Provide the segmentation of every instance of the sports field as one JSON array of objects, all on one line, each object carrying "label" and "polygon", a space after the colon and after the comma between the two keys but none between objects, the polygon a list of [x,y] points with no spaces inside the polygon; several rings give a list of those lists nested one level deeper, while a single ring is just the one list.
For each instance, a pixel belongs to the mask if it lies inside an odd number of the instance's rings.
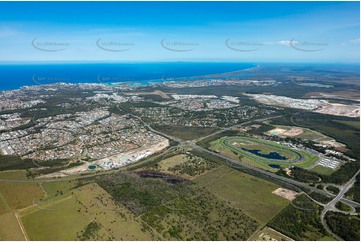
[{"label": "sports field", "polygon": [[241,136],[235,136],[233,137],[223,137],[215,141],[211,142],[211,149],[220,153],[253,165],[269,170],[273,170],[280,168],[285,168],[295,166],[306,168],[310,167],[319,158],[316,156],[308,153],[302,150],[293,148],[271,141]]}]

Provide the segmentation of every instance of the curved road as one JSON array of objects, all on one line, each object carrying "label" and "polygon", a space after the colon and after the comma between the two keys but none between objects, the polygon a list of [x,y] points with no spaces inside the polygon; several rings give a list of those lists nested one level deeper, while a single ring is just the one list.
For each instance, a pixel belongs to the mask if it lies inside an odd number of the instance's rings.
[{"label": "curved road", "polygon": [[324,206],[324,208],[321,215],[321,221],[327,231],[332,235],[339,240],[342,240],[342,238],[341,238],[332,232],[330,228],[328,226],[326,221],[325,220],[325,216],[328,211],[333,211],[337,210],[335,207],[336,204],[342,199],[344,195],[353,185],[355,181],[357,176],[360,172],[359,170],[347,183],[342,186],[339,192],[334,198],[334,199]]},{"label": "curved road", "polygon": [[[245,125],[257,121],[264,121],[284,116],[285,115],[280,115],[271,117],[248,121],[243,123],[226,128],[221,129],[221,130],[211,134],[195,140],[191,141],[185,141],[154,129],[150,125],[134,114],[129,114],[133,117],[138,120],[146,127],[151,131],[179,143],[179,145],[171,148],[166,151],[167,153],[172,151],[176,147],[187,145],[204,152],[217,157],[225,161],[228,165],[233,166],[232,165],[240,166],[276,180],[289,184],[305,188],[317,193],[324,195],[328,197],[333,197],[332,201],[325,205],[321,217],[322,224],[323,224],[327,231],[338,239],[340,239],[338,236],[333,234],[327,226],[324,219],[325,214],[330,210],[335,209],[335,205],[339,200],[351,206],[360,206],[360,204],[356,202],[350,200],[343,197],[346,192],[351,188],[354,182],[356,177],[360,171],[357,172],[350,181],[347,182],[336,196],[322,190],[312,187],[305,183],[299,182],[289,178],[281,176],[275,174],[247,164],[238,161],[224,156],[199,146],[194,143],[196,142],[212,136],[221,132]],[[44,182],[68,181],[83,178],[87,178],[101,175],[110,173],[117,172],[117,170],[113,170],[105,172],[86,175],[79,177],[68,178],[64,178],[45,180],[14,180],[0,179],[0,182],[37,182],[35,183]],[[118,107],[119,111],[124,111],[122,110]],[[164,153],[159,154],[164,156]],[[147,160],[143,161],[146,162]]]},{"label": "curved road", "polygon": [[[271,147],[275,147],[277,149],[285,150],[290,153],[294,153],[296,157],[297,158],[292,160],[288,159],[290,161],[285,162],[281,160],[275,160],[274,163],[277,163],[289,165],[290,163],[294,163],[300,161],[303,157],[302,155],[295,150],[291,149],[292,148],[287,149],[282,147],[277,146],[252,140],[252,142],[255,142],[262,145],[266,145]],[[232,150],[236,151],[239,153],[252,160],[256,159],[256,158],[261,160],[270,161],[270,159],[261,157],[253,157],[253,156],[248,154],[243,150],[233,146],[229,144],[229,141],[236,140],[236,138],[226,138],[221,141],[223,145],[227,147]]]}]

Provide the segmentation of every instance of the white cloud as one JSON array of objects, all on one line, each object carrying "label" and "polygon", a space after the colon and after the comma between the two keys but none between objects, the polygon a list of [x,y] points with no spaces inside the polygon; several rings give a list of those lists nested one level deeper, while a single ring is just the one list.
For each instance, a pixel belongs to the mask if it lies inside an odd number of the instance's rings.
[{"label": "white cloud", "polygon": [[352,44],[358,44],[359,45],[360,43],[360,39],[355,39],[347,41]]},{"label": "white cloud", "polygon": [[343,46],[346,46],[351,44],[352,45],[360,45],[360,39],[351,39],[353,40],[349,40],[340,44]]}]

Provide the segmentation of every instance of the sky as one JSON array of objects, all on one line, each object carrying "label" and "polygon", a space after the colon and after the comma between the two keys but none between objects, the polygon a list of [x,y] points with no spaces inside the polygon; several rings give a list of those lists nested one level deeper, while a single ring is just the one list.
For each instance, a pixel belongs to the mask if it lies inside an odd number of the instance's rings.
[{"label": "sky", "polygon": [[360,2],[355,2],[0,2],[0,62],[37,62],[45,61],[68,62],[131,62],[198,61],[277,62],[296,62],[359,63],[360,43]]}]

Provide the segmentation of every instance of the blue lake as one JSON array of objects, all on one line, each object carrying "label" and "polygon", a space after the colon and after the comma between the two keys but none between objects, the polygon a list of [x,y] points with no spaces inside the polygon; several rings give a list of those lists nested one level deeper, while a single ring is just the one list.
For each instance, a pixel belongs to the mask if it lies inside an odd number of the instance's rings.
[{"label": "blue lake", "polygon": [[277,168],[275,169],[282,168],[278,165],[274,164],[269,164],[268,166],[272,168]]},{"label": "blue lake", "polygon": [[271,152],[267,154],[263,154],[259,152],[261,152],[261,150],[256,150],[258,149],[253,150],[242,148],[242,149],[251,153],[260,157],[266,158],[268,159],[283,160],[287,160],[287,157],[285,157],[276,152]]}]

